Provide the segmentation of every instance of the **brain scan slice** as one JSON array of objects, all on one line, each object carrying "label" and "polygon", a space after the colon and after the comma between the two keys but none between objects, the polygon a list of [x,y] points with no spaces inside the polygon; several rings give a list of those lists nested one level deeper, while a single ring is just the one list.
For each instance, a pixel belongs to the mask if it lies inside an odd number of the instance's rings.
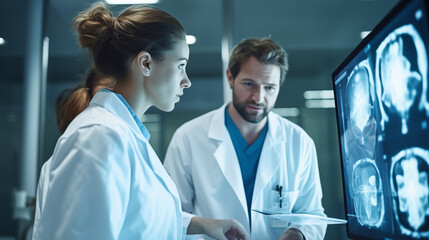
[{"label": "brain scan slice", "polygon": [[[347,87],[347,93],[350,111],[350,116],[349,114],[350,122],[355,127],[351,129],[357,129],[363,132],[365,126],[368,122],[372,114],[372,100],[370,96],[370,73],[367,68],[358,66],[350,75]],[[358,136],[358,133],[354,134]],[[361,141],[363,142],[363,138]]]},{"label": "brain scan slice", "polygon": [[400,115],[402,120],[402,133],[404,134],[408,132],[407,123],[409,111],[416,98],[417,93],[417,89],[422,79],[418,72],[410,70],[411,65],[408,59],[402,53],[403,46],[401,37],[399,37],[397,41],[391,42],[383,52],[383,56],[381,61],[381,74],[383,82],[383,85],[391,85],[391,87],[386,89],[382,98],[386,105]]},{"label": "brain scan slice", "polygon": [[[408,123],[411,106],[419,101],[419,109],[427,109],[428,104],[424,93],[419,95],[423,96],[418,100],[419,91],[426,91],[427,65],[426,50],[419,34],[412,25],[405,25],[395,30],[387,36],[377,49],[376,76],[378,85],[377,92],[378,97],[382,102],[381,106],[382,120],[381,124],[384,128],[384,122],[388,122],[389,118],[388,114],[397,114],[401,119],[401,134],[408,134]],[[415,59],[411,58],[412,54],[405,54],[405,49],[409,50],[412,49],[416,54]],[[404,44],[406,38],[408,43],[413,44]]]},{"label": "brain scan slice", "polygon": [[395,217],[400,228],[403,234],[415,237],[429,237],[429,180],[428,176],[429,164],[429,151],[416,147],[403,150],[393,157],[392,167],[391,168],[391,187],[393,198]]},{"label": "brain scan slice", "polygon": [[357,161],[353,167],[352,180],[353,187],[352,188],[353,193],[352,194],[355,210],[358,221],[361,225],[372,227],[378,227],[381,225],[384,215],[384,206],[382,184],[379,171],[374,160],[368,159],[362,159]]},{"label": "brain scan slice", "polygon": [[348,156],[348,160],[353,164],[358,160],[364,158],[373,158],[375,149],[376,123],[374,113],[374,105],[373,76],[367,58],[355,66],[347,78],[346,92],[347,100],[347,105],[344,117],[347,122],[347,126],[345,130],[344,139],[347,143],[345,146],[346,156]]}]

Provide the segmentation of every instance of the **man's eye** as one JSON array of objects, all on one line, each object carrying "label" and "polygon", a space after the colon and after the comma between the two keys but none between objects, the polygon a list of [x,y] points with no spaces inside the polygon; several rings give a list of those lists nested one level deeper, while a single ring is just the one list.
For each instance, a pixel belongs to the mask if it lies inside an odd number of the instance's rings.
[{"label": "man's eye", "polygon": [[253,83],[249,82],[244,82],[243,84],[246,86],[250,87],[254,85]]},{"label": "man's eye", "polygon": [[271,92],[275,90],[275,87],[271,86],[268,86],[267,85],[266,90]]}]

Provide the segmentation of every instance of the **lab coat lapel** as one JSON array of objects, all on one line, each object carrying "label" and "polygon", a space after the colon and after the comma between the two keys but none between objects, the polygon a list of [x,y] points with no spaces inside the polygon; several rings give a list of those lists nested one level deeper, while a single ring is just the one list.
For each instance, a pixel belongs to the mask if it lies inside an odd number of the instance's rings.
[{"label": "lab coat lapel", "polygon": [[281,126],[277,118],[270,112],[268,116],[268,132],[265,139],[259,161],[257,173],[255,181],[255,185],[253,195],[253,203],[258,199],[263,190],[270,181],[276,171],[281,165],[284,160],[285,156],[285,148],[286,136],[284,136],[284,131]]},{"label": "lab coat lapel", "polygon": [[169,190],[179,203],[181,201],[180,200],[178,192],[176,186],[173,181],[163,167],[159,158],[149,143],[150,142],[144,141],[145,146],[147,150],[148,156],[149,162],[150,160],[150,165],[153,170],[162,184]]},{"label": "lab coat lapel", "polygon": [[224,123],[225,119],[224,111],[227,105],[226,103],[224,106],[218,109],[211,120],[208,133],[208,137],[216,142],[218,145],[217,149],[214,152],[214,156],[224,176],[227,180],[230,185],[233,189],[236,195],[239,200],[248,219],[247,205],[243,183],[242,179],[241,170],[235,150],[229,134]]}]

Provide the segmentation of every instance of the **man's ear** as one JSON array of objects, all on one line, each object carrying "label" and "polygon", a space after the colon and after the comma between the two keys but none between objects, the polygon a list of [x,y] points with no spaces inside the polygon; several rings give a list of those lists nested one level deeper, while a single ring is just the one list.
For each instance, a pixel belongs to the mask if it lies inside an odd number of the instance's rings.
[{"label": "man's ear", "polygon": [[231,90],[233,87],[233,82],[234,80],[231,72],[229,68],[226,70],[226,71],[228,82],[230,86]]},{"label": "man's ear", "polygon": [[150,53],[146,52],[147,51],[143,51],[139,53],[136,58],[137,63],[144,76],[148,77],[150,75],[152,60]]}]

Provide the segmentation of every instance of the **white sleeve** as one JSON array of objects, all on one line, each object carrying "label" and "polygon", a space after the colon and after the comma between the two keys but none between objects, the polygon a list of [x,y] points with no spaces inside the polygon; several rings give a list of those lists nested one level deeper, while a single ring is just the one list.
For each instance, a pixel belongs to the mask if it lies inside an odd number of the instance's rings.
[{"label": "white sleeve", "polygon": [[48,240],[53,239],[83,239],[99,239],[110,240],[117,239],[123,224],[129,198],[131,169],[124,141],[117,132],[102,126],[92,126],[88,128],[78,130],[69,137],[61,139],[53,156],[49,176],[49,183],[47,192],[37,231],[38,235],[36,239]]},{"label": "white sleeve", "polygon": [[37,188],[36,199],[35,220],[34,218],[33,237],[34,239],[38,239],[37,235],[38,235],[37,229],[38,229],[40,218],[41,213],[43,208],[44,202],[45,197],[47,192],[47,186],[49,182],[48,175],[47,171],[48,172],[50,168],[51,158],[49,160],[44,163],[41,169],[38,183]]},{"label": "white sleeve", "polygon": [[184,211],[192,214],[194,207],[193,208],[194,193],[194,187],[192,179],[191,166],[191,156],[189,153],[189,141],[182,136],[179,129],[173,136],[166,153],[164,164],[166,170],[174,182],[177,188],[180,198],[183,212]]},{"label": "white sleeve", "polygon": [[[306,145],[304,157],[300,160],[305,163],[302,167],[299,189],[300,193],[292,211],[295,212],[313,214],[322,216],[326,216],[324,213],[324,209],[322,206],[322,191],[319,174],[317,159],[316,149],[313,141],[311,139]],[[288,227],[299,229],[304,235],[307,240],[313,240],[323,239],[324,237],[327,225],[295,225],[293,224]]]},{"label": "white sleeve", "polygon": [[186,233],[187,235],[187,230],[193,217],[195,217],[195,215],[185,212],[182,211],[182,221],[183,219],[182,232],[183,234],[181,239],[193,239],[193,237],[188,235],[187,237]]}]

